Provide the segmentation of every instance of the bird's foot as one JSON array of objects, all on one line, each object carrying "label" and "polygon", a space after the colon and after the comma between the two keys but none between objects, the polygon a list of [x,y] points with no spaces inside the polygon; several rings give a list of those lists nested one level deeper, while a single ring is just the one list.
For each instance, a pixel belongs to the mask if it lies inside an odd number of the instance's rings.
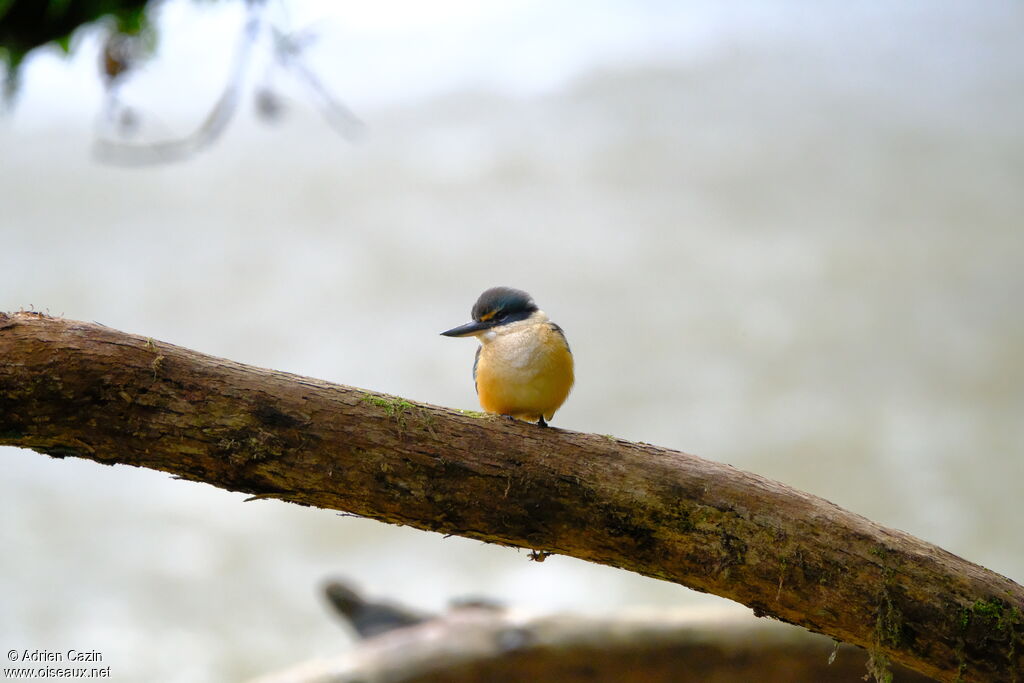
[{"label": "bird's foot", "polygon": [[537,425],[541,427],[547,427],[548,425],[543,416],[540,416],[538,420]]}]

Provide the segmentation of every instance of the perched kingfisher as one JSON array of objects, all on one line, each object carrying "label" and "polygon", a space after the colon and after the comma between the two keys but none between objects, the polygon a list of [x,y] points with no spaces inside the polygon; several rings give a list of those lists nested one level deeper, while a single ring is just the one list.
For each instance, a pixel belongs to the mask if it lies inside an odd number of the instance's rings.
[{"label": "perched kingfisher", "polygon": [[473,368],[473,376],[480,404],[486,412],[532,421],[543,427],[565,401],[574,383],[574,366],[573,357],[562,329],[549,319],[526,292],[508,287],[494,287],[482,293],[471,310],[472,321],[441,333],[450,337],[475,336],[480,341]]}]

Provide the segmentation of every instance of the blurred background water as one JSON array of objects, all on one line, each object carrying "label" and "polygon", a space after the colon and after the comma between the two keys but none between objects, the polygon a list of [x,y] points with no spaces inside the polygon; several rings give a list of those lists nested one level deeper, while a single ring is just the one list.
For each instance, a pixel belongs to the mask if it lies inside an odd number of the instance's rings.
[{"label": "blurred background water", "polygon": [[[103,93],[95,66],[100,34],[84,32],[70,61],[45,51],[28,61],[19,102],[0,126],[0,310],[30,307],[145,335],[220,356],[453,407],[476,408],[470,377],[473,343],[436,334],[465,320],[478,293],[497,283],[525,288],[566,331],[577,358],[577,388],[553,424],[677,448],[776,478],[1024,582],[1020,521],[1024,508],[1024,130],[1024,10],[1019,3],[514,2],[481,5],[453,0],[439,3],[291,3],[273,19],[317,29],[308,64],[368,124],[365,140],[352,146],[340,140],[296,89],[283,122],[267,128],[245,109],[215,146],[185,163],[147,168],[111,168],[91,159]],[[370,593],[432,610],[469,593],[528,607],[605,613],[630,605],[700,605],[725,601],[563,556],[532,564],[524,553],[270,501],[258,501],[156,473],[0,449],[0,643],[10,648],[100,649],[116,680],[232,681],[349,646],[317,594],[328,575],[346,575]],[[244,12],[237,4],[170,2],[161,13],[159,56],[125,87],[151,127],[183,133],[198,124],[225,82]]]}]

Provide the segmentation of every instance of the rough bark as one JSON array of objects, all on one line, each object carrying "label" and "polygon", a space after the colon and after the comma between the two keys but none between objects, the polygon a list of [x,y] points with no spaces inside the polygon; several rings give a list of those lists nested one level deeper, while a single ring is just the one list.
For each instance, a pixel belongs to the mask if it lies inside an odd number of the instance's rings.
[{"label": "rough bark", "polygon": [[574,556],[714,593],[752,607],[756,614],[786,621],[871,650],[878,662],[887,657],[942,681],[1019,681],[1024,679],[1024,588],[1008,579],[904,533],[883,527],[821,499],[730,466],[646,444],[470,414],[238,363],[88,323],[20,313],[0,315],[0,444],[26,447],[50,455],[148,467],[225,488],[491,542]]},{"label": "rough bark", "polygon": [[[731,612],[685,609],[620,613],[612,617],[588,617],[564,614],[535,615],[522,612],[461,607],[427,622],[389,632],[359,643],[354,649],[335,657],[311,661],[257,678],[253,683],[504,683],[527,681],[557,681],[561,683],[734,683],[738,681],[784,681],[788,683],[860,683],[865,675],[863,650],[805,631]],[[921,674],[894,667],[899,683],[916,683],[931,680]]]}]

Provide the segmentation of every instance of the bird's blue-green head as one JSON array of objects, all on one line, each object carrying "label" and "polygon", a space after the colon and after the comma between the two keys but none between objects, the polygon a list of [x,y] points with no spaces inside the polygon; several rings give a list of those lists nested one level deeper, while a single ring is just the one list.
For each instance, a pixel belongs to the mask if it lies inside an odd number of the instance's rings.
[{"label": "bird's blue-green head", "polygon": [[458,337],[469,336],[499,326],[527,319],[535,312],[539,310],[529,294],[524,291],[507,287],[493,287],[482,293],[472,308],[472,321],[441,333],[443,336]]}]

